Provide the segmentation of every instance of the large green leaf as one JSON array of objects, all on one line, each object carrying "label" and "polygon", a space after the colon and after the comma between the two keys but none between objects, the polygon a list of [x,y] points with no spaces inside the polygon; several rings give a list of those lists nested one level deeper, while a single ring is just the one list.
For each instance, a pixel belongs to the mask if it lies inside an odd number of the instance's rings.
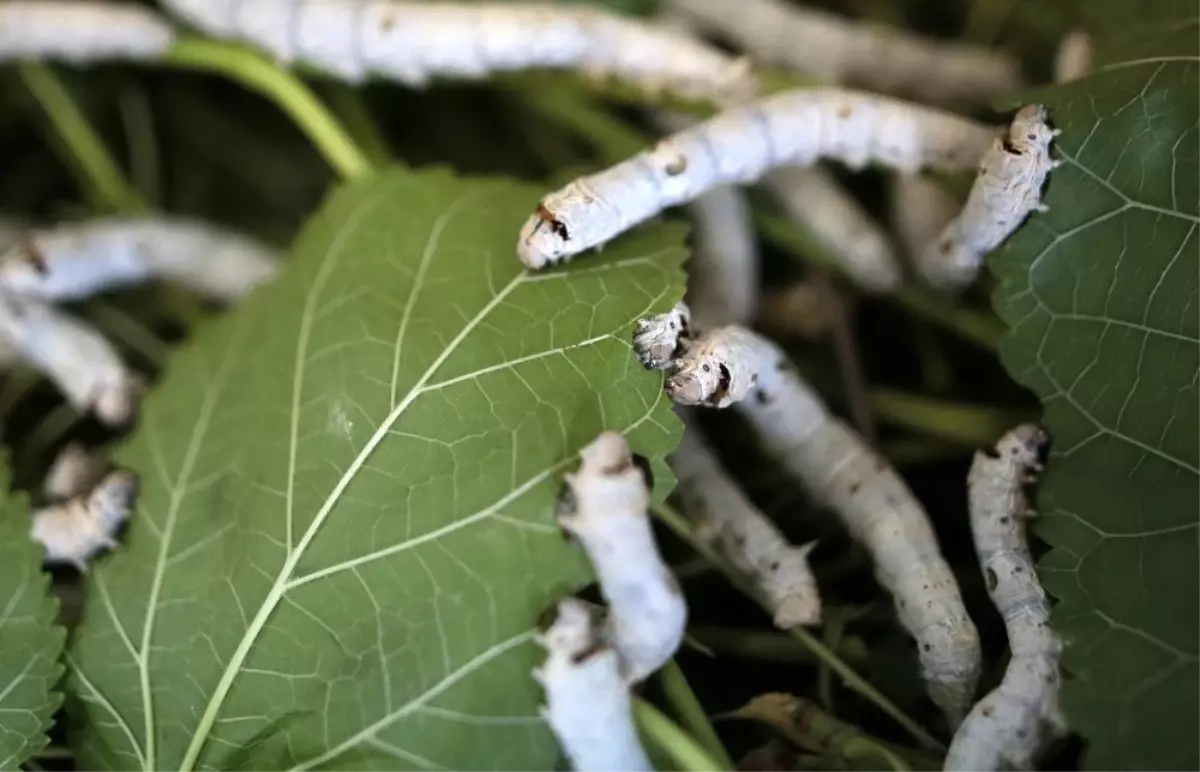
[{"label": "large green leaf", "polygon": [[1101,70],[1084,80],[1032,96],[1049,104],[1053,121],[1063,130],[1055,145],[1065,164],[1051,173],[1046,201],[1051,211],[1035,215],[990,262],[1000,281],[994,303],[1011,330],[1002,342],[1003,359],[1011,374],[1039,394],[1053,441],[1053,453],[1038,496],[1043,517],[1036,532],[1053,547],[1038,567],[1046,588],[1059,599],[1051,622],[1066,638],[1064,704],[1070,722],[1089,742],[1084,764],[1091,769],[1197,769],[1200,604],[1200,441],[1198,423],[1200,360],[1200,253],[1197,167],[1200,111],[1196,23],[1166,25],[1156,37],[1135,36],[1119,56],[1120,45],[1105,45]]},{"label": "large green leaf", "polygon": [[525,274],[514,253],[516,233],[543,190],[513,182],[457,179],[447,173],[393,171],[336,191],[299,239],[294,261],[280,279],[203,335],[171,364],[169,375],[147,402],[138,432],[118,458],[144,476],[140,504],[127,547],[92,576],[82,627],[69,652],[70,689],[79,700],[81,768],[212,769],[539,769],[553,766],[558,749],[535,710],[541,694],[529,674],[541,656],[530,640],[539,613],[553,598],[588,581],[586,562],[555,528],[552,511],[561,476],[580,448],[604,428],[623,429],[658,468],[659,495],[673,483],[664,461],[680,430],[655,375],[643,372],[629,350],[633,322],[648,312],[667,310],[683,293],[684,230],[671,226],[646,229],[564,270]]},{"label": "large green leaf", "polygon": [[54,689],[63,670],[59,661],[66,631],[54,624],[58,605],[49,592],[49,577],[42,569],[43,549],[29,538],[30,518],[25,496],[9,495],[10,476],[6,458],[0,458],[0,770],[15,770],[29,757],[47,745],[46,731],[62,698]]}]

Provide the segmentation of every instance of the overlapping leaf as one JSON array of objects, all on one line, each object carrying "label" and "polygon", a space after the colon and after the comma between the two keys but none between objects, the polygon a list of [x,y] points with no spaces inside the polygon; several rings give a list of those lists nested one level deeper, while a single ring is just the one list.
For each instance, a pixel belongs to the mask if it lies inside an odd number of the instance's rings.
[{"label": "overlapping leaf", "polygon": [[24,497],[9,495],[10,477],[6,459],[0,457],[0,770],[16,770],[28,758],[47,744],[46,732],[54,712],[61,702],[61,694],[54,690],[62,671],[60,660],[66,631],[54,624],[58,604],[49,594],[49,577],[41,569],[43,549],[29,538],[29,512]]},{"label": "overlapping leaf", "polygon": [[528,674],[541,655],[529,639],[539,614],[556,596],[587,581],[586,562],[553,525],[553,506],[560,479],[580,447],[605,428],[621,429],[659,468],[660,494],[672,483],[662,459],[674,446],[679,429],[656,376],[640,370],[627,343],[635,319],[671,306],[682,293],[683,232],[672,226],[643,231],[562,271],[523,273],[514,253],[516,234],[542,190],[512,182],[459,180],[446,173],[397,171],[346,187],[331,198],[300,239],[294,262],[280,279],[205,334],[173,363],[119,460],[143,474],[142,501],[126,548],[93,573],[82,628],[70,651],[70,688],[78,701],[82,768],[210,769],[545,769],[559,754],[536,710],[540,692]]},{"label": "overlapping leaf", "polygon": [[1051,174],[1046,201],[1051,211],[1035,215],[990,262],[1000,281],[995,307],[1011,328],[1001,348],[1008,371],[1040,395],[1055,447],[1038,499],[1044,517],[1036,532],[1053,547],[1038,567],[1047,589],[1059,599],[1051,622],[1066,638],[1064,704],[1070,722],[1089,742],[1084,765],[1092,769],[1197,769],[1200,602],[1200,436],[1198,430],[1200,395],[1200,216],[1197,167],[1200,156],[1200,110],[1196,21],[1165,24],[1156,35],[1139,34],[1101,43],[1099,69],[1088,78],[1033,96],[1049,105],[1054,123],[1063,131],[1055,146],[1066,163]]}]

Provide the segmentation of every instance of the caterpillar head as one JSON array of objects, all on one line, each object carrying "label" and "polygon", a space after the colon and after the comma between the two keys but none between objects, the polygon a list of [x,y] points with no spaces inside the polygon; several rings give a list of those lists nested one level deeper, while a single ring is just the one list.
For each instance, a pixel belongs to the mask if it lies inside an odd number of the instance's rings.
[{"label": "caterpillar head", "polygon": [[1061,131],[1049,127],[1047,121],[1049,116],[1046,108],[1040,104],[1030,104],[1019,110],[1009,128],[1008,137],[1010,145],[1022,153],[1033,151],[1041,153],[1048,153],[1050,144]]},{"label": "caterpillar head", "polygon": [[517,246],[518,255],[525,266],[536,270],[559,262],[563,262],[584,251],[600,246],[618,234],[625,226],[614,217],[610,207],[589,192],[581,181],[576,181],[560,191],[545,198],[522,228]]}]

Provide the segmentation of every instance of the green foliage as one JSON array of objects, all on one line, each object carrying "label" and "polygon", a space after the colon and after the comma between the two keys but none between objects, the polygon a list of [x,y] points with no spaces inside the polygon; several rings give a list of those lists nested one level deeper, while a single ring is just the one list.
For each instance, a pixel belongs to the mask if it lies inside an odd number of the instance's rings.
[{"label": "green foliage", "polygon": [[29,539],[29,510],[24,497],[8,494],[10,482],[7,459],[0,459],[0,602],[0,770],[14,770],[48,743],[45,733],[63,697],[54,689],[62,672],[59,661],[66,631],[54,624],[58,605],[48,593],[49,576],[42,571],[42,547]]},{"label": "green foliage", "polygon": [[1200,765],[1196,746],[1200,589],[1198,542],[1200,441],[1197,437],[1200,359],[1200,253],[1197,164],[1200,142],[1196,21],[1164,25],[1157,36],[1126,35],[1102,45],[1101,69],[1086,79],[1030,96],[1045,102],[1062,133],[1055,145],[1065,163],[1051,174],[1046,201],[1051,211],[1035,215],[990,262],[1000,281],[994,304],[1011,329],[1000,346],[1009,373],[1040,395],[1055,446],[1038,498],[1043,517],[1036,532],[1053,547],[1038,567],[1046,588],[1059,599],[1052,622],[1066,638],[1064,704],[1071,725],[1089,741],[1083,764],[1090,769],[1193,769]]},{"label": "green foliage", "polygon": [[529,640],[539,614],[553,599],[587,582],[586,560],[559,533],[552,516],[559,480],[579,449],[605,427],[623,430],[654,465],[660,499],[674,482],[662,459],[677,443],[679,426],[662,394],[660,376],[641,371],[627,343],[637,317],[669,308],[682,295],[683,230],[675,225],[645,230],[564,270],[527,274],[514,256],[514,237],[542,190],[512,182],[393,170],[343,187],[331,196],[300,237],[286,274],[201,335],[174,362],[147,402],[138,431],[117,458],[144,475],[140,507],[121,555],[94,570],[70,663],[80,768],[241,769],[552,768],[558,747],[537,714],[539,691],[529,672],[542,655]]}]

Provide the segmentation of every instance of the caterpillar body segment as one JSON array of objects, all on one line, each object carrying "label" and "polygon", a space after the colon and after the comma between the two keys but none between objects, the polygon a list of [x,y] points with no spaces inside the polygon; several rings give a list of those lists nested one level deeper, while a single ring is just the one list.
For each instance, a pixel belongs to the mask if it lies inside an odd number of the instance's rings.
[{"label": "caterpillar body segment", "polygon": [[175,32],[167,21],[147,7],[131,3],[84,0],[6,0],[0,3],[0,62],[27,59],[57,59],[78,65],[110,60],[158,60],[164,56],[175,40]]},{"label": "caterpillar body segment", "polygon": [[1083,78],[1091,72],[1094,55],[1094,45],[1091,35],[1083,29],[1074,29],[1067,33],[1062,39],[1056,52],[1053,69],[1055,83],[1063,83]]},{"label": "caterpillar body segment", "polygon": [[1041,469],[1040,455],[1047,442],[1047,434],[1036,424],[1023,424],[1008,432],[991,451],[978,451],[967,478],[971,530],[988,592],[1005,624],[1012,656],[1000,685],[975,705],[954,736],[945,761],[945,770],[1033,769],[1048,743],[1066,734],[1066,721],[1059,704],[1061,640],[1049,624],[1049,602],[1039,582],[1025,533],[1025,520],[1030,514],[1024,488]]},{"label": "caterpillar body segment", "polygon": [[672,15],[703,31],[722,35],[754,58],[793,69],[818,79],[898,95],[928,104],[982,104],[1022,86],[1020,66],[1011,56],[978,46],[925,37],[847,19],[827,11],[778,0],[671,0],[668,7]]},{"label": "caterpillar body segment", "polygon": [[47,305],[0,294],[0,339],[28,364],[48,377],[60,390],[69,404],[81,411],[93,411],[100,420],[109,425],[123,425],[137,413],[144,386],[142,378],[123,363],[117,351],[102,335],[83,323]]},{"label": "caterpillar body segment", "polygon": [[116,535],[132,513],[138,492],[138,477],[129,470],[118,469],[108,473],[90,492],[83,492],[70,499],[44,507],[34,512],[30,538],[46,547],[46,563],[72,565],[82,572],[87,570],[90,559],[99,553],[117,547]]},{"label": "caterpillar body segment", "polygon": [[105,459],[98,454],[89,453],[79,442],[71,442],[58,455],[48,471],[43,484],[43,493],[49,501],[59,501],[72,498],[92,489],[104,475],[106,467]]},{"label": "caterpillar body segment", "polygon": [[0,289],[13,296],[54,302],[80,299],[116,287],[157,279],[176,283],[210,299],[229,302],[241,299],[256,287],[274,277],[279,264],[275,253],[252,239],[202,222],[180,218],[149,217],[145,218],[106,218],[30,231],[0,257]]},{"label": "caterpillar body segment", "polygon": [[599,173],[583,177],[544,197],[521,231],[516,250],[526,266],[537,269],[601,245],[668,208],[694,200],[719,186],[757,182],[769,171],[784,166],[808,166],[822,159],[837,160],[855,170],[872,162],[909,173],[927,167],[955,170],[974,169],[996,134],[992,128],[946,112],[871,94],[838,89],[801,89],[779,93],[723,113],[662,140],[656,146]]},{"label": "caterpillar body segment", "polygon": [[884,231],[849,192],[844,189],[828,171],[815,167],[786,167],[767,174],[765,183],[782,210],[827,245],[833,255],[839,259],[848,278],[867,292],[886,293],[897,289],[903,277],[895,251]]},{"label": "caterpillar body segment", "polygon": [[640,682],[668,661],[682,642],[688,613],[680,588],[658,552],[648,513],[649,493],[644,475],[634,461],[624,436],[608,430],[581,451],[581,465],[576,473],[566,475],[565,492],[557,516],[560,526],[582,545],[592,564],[609,611],[604,630],[605,640],[615,648],[621,659],[623,676],[630,683]]},{"label": "caterpillar body segment", "polygon": [[687,346],[665,388],[677,403],[713,407],[736,405],[766,447],[810,492],[816,500],[837,513],[851,534],[872,554],[877,580],[893,596],[899,621],[917,643],[918,653],[930,697],[942,710],[952,726],[956,726],[970,707],[982,666],[978,633],[965,609],[957,584],[940,551],[936,537],[924,510],[895,470],[842,421],[830,415],[814,391],[790,368],[785,354],[772,342],[744,328],[731,326],[712,330]]},{"label": "caterpillar body segment", "polygon": [[678,478],[679,490],[685,511],[694,524],[697,536],[712,545],[749,579],[754,589],[771,613],[775,626],[785,629],[797,625],[817,625],[821,619],[821,600],[816,582],[808,563],[808,556],[816,542],[797,547],[791,545],[764,513],[757,508],[722,467],[714,452],[702,437],[694,422],[684,418],[688,425],[680,445],[671,458],[671,466]]},{"label": "caterpillar body segment", "polygon": [[557,616],[553,623],[537,640],[547,651],[547,659],[533,674],[545,691],[545,703],[541,711],[575,770],[582,772],[609,772],[614,769],[633,772],[652,772],[654,768],[641,746],[633,719],[630,687],[622,677],[619,655],[603,638],[603,634],[589,605],[575,597],[559,601]]},{"label": "caterpillar body segment", "polygon": [[974,281],[988,254],[1015,232],[1032,212],[1042,212],[1048,209],[1041,201],[1042,191],[1050,171],[1061,163],[1050,157],[1050,144],[1060,132],[1047,124],[1047,110],[1041,105],[1033,104],[1019,110],[1003,138],[995,139],[984,156],[966,203],[960,214],[945,227],[937,240],[929,244],[919,262],[928,281],[947,290],[961,289]]},{"label": "caterpillar body segment", "polygon": [[589,75],[623,78],[653,91],[669,91],[685,99],[708,99],[720,102],[745,100],[759,88],[748,63],[676,30],[591,7],[518,2],[399,2],[392,0],[242,0],[236,3],[195,0],[168,0],[168,8],[213,36],[236,38],[262,47],[283,64],[302,62],[354,83],[374,74],[413,87],[422,87],[435,77],[479,79],[495,74],[532,69],[575,70]]}]

